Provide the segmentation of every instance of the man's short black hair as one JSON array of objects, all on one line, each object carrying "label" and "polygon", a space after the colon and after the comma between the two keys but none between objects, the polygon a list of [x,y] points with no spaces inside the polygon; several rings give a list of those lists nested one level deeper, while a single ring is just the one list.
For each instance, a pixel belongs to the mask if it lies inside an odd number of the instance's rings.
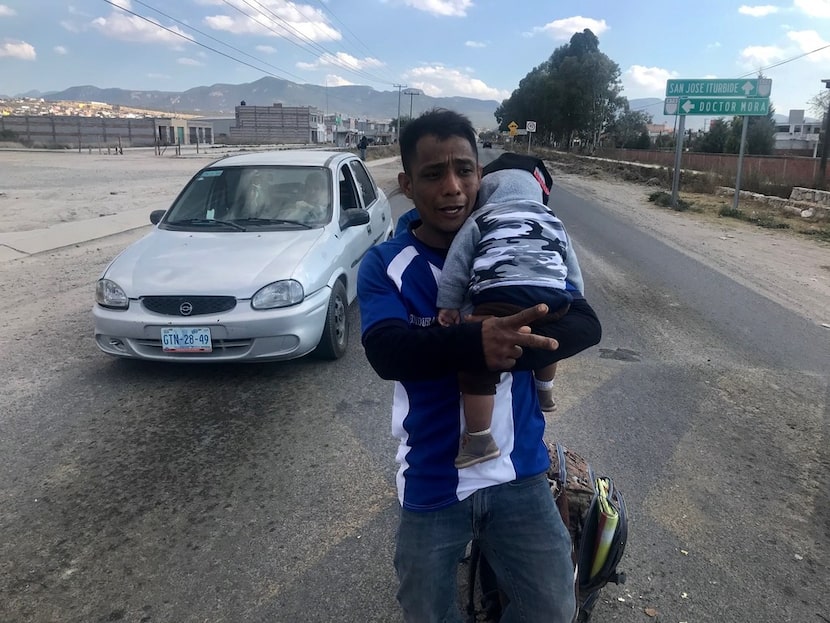
[{"label": "man's short black hair", "polygon": [[470,144],[477,161],[478,157],[475,131],[468,117],[464,115],[448,109],[436,108],[425,112],[407,124],[401,132],[400,141],[400,149],[403,168],[408,175],[411,171],[411,164],[416,155],[417,141],[424,136],[433,135],[442,141],[454,136],[465,138]]}]

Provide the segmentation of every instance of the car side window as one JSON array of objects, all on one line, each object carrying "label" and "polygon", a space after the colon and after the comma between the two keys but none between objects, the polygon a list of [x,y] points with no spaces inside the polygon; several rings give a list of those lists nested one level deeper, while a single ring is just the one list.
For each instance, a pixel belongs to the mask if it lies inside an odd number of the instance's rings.
[{"label": "car side window", "polygon": [[340,210],[339,221],[341,228],[345,225],[345,211],[349,209],[360,208],[361,206],[356,193],[355,183],[349,167],[346,164],[340,167],[338,174],[340,206]]},{"label": "car side window", "polygon": [[361,195],[363,200],[363,205],[367,207],[371,205],[376,200],[377,196],[374,184],[371,177],[362,162],[353,159],[349,164],[356,180]]}]

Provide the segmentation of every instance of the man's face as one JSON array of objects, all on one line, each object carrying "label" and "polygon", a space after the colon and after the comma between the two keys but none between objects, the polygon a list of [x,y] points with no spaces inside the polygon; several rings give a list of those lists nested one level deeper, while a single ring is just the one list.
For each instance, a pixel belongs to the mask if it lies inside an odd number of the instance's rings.
[{"label": "man's face", "polygon": [[416,236],[426,244],[439,248],[449,248],[453,238],[473,209],[480,183],[480,168],[477,162],[477,154],[465,138],[453,136],[442,141],[432,134],[419,139],[409,175],[403,172],[399,174],[399,185],[404,194],[413,201],[423,224],[416,229]]}]

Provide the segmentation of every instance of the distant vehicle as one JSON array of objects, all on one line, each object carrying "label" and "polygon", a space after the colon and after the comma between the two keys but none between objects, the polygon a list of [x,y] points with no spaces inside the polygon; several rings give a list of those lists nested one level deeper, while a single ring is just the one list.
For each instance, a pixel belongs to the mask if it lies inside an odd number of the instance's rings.
[{"label": "distant vehicle", "polygon": [[128,247],[110,263],[97,283],[93,314],[96,345],[105,353],[118,357],[182,362],[269,361],[293,359],[312,353],[324,359],[337,359],[346,353],[349,331],[349,307],[355,297],[358,265],[370,247],[392,236],[391,205],[360,159],[350,152],[288,150],[230,156],[205,167],[190,180],[168,210],[154,210],[149,219],[156,227],[146,236]]},{"label": "distant vehicle", "polygon": [[492,142],[488,140],[484,140],[482,144],[483,148],[492,148]]}]

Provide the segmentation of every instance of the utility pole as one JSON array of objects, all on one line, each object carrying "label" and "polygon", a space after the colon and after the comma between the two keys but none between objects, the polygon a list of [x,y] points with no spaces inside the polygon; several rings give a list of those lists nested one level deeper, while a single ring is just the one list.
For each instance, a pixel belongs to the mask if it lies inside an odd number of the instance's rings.
[{"label": "utility pole", "polygon": [[414,96],[420,95],[423,93],[418,89],[408,89],[402,93],[405,95],[408,95],[410,98],[410,110],[409,119],[412,120],[413,116],[413,100]]},{"label": "utility pole", "polygon": [[[828,155],[830,152],[830,98],[828,98],[828,109],[825,115],[824,123],[823,144],[822,153],[818,170],[816,176],[815,183],[816,189],[823,189],[825,184],[825,178]],[[830,89],[830,78],[821,80],[825,84],[825,88]]]},{"label": "utility pole", "polygon": [[398,110],[396,124],[396,143],[399,143],[400,135],[400,123],[401,93],[401,89],[406,87],[407,85],[396,84],[392,86],[398,89]]}]

